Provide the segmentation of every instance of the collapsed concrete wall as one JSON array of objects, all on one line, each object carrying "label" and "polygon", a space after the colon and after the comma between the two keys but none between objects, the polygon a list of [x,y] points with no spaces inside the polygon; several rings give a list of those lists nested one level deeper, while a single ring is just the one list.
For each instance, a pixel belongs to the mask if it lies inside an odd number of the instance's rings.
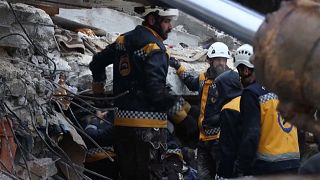
[{"label": "collapsed concrete wall", "polygon": [[[70,153],[67,149],[53,150],[52,147],[58,147],[58,143],[65,143],[70,145],[79,150],[75,157],[68,157],[75,163],[83,162],[85,157],[85,150],[86,146],[82,138],[78,133],[72,122],[59,110],[52,106],[62,106],[60,99],[53,95],[58,86],[54,78],[61,72],[66,72],[72,68],[64,63],[66,62],[56,57],[50,52],[57,50],[54,35],[54,27],[51,18],[43,11],[27,5],[21,4],[12,4],[15,15],[12,12],[11,8],[8,3],[4,1],[0,1],[0,15],[1,19],[0,34],[0,87],[1,95],[0,102],[1,106],[0,111],[0,121],[2,128],[0,128],[0,141],[10,146],[5,146],[1,145],[1,151],[9,152],[7,159],[3,159],[3,155],[1,152],[1,160],[6,166],[0,165],[0,171],[9,170],[13,177],[18,176],[23,179],[47,179],[57,174],[58,163],[62,162],[72,166],[63,153]],[[8,135],[15,141],[6,141]],[[55,132],[50,129],[60,129],[60,132]],[[25,30],[24,32],[18,22],[20,22]],[[75,176],[73,172],[69,176]],[[73,137],[68,140],[67,136]],[[83,166],[82,163],[78,166]]]},{"label": "collapsed concrete wall", "polygon": [[[125,13],[114,10],[107,8],[80,9],[64,9],[60,8],[59,16],[78,22],[97,27],[102,29],[110,33],[117,34],[121,34],[131,30],[135,28],[135,26],[141,24],[143,20],[138,17],[129,15]],[[171,45],[177,45],[182,42],[190,46],[198,46],[200,39],[200,37],[187,33],[179,31],[173,30],[169,35],[168,40],[164,42]]]}]

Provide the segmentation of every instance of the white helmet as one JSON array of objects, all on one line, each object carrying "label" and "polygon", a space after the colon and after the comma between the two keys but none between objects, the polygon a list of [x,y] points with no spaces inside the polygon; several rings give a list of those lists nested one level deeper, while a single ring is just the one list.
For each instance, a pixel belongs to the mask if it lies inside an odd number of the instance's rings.
[{"label": "white helmet", "polygon": [[253,54],[253,47],[251,45],[247,44],[243,44],[243,45],[239,47],[236,51],[235,56],[235,62],[234,66],[236,67],[242,64],[250,68],[254,68],[254,65],[250,62],[250,58]]},{"label": "white helmet", "polygon": [[144,7],[144,11],[141,15],[143,16],[141,17],[144,17],[149,14],[149,13],[154,12],[158,13],[159,16],[171,17],[175,20],[176,20],[179,14],[178,9],[167,9],[155,6],[146,6]]},{"label": "white helmet", "polygon": [[207,55],[210,58],[221,57],[230,58],[230,55],[229,50],[227,45],[221,42],[216,42],[214,43],[210,46],[208,50]]}]

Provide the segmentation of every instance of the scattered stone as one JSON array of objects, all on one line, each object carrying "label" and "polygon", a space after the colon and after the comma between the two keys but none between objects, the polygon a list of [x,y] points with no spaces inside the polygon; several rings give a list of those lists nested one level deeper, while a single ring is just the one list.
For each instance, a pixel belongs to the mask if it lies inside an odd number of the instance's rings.
[{"label": "scattered stone", "polygon": [[31,161],[28,162],[31,172],[35,174],[40,177],[42,178],[40,179],[45,179],[56,174],[57,173],[57,169],[55,165],[55,162],[50,158],[41,158],[43,159],[38,159]]}]

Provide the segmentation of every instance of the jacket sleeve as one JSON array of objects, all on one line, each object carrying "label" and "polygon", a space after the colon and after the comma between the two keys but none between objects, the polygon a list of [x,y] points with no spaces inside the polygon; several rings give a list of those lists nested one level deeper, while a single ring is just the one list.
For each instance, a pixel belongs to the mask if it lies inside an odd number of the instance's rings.
[{"label": "jacket sleeve", "polygon": [[238,169],[245,174],[250,173],[252,165],[255,159],[259,141],[260,133],[260,108],[259,101],[257,95],[252,92],[248,90],[244,90],[241,98],[240,105],[241,121],[243,129],[241,130],[243,131],[241,143],[238,156]]},{"label": "jacket sleeve", "polygon": [[[99,144],[104,146],[108,146],[113,145],[114,141],[114,127],[111,125],[105,122],[102,123],[96,126],[96,128],[86,128],[85,131],[87,134]],[[93,124],[92,126],[94,126]]]},{"label": "jacket sleeve", "polygon": [[166,53],[162,51],[152,53],[145,61],[144,66],[144,73],[145,85],[144,83],[146,97],[148,98],[153,106],[156,107],[156,110],[161,112],[165,112],[176,103],[177,99],[172,95],[168,92],[171,90],[166,87],[166,79],[168,68],[168,58]]},{"label": "jacket sleeve", "polygon": [[92,60],[89,65],[89,69],[91,70],[94,83],[95,82],[100,82],[105,80],[106,78],[106,76],[105,67],[113,63],[113,61],[115,57],[115,43],[108,45],[105,49],[98,53],[94,55]]},{"label": "jacket sleeve", "polygon": [[195,77],[190,73],[192,72],[188,72],[185,67],[181,65],[177,71],[177,73],[180,78],[188,88],[191,91],[198,91],[199,89],[199,76]]},{"label": "jacket sleeve", "polygon": [[218,174],[220,177],[229,178],[233,177],[234,173],[233,171],[234,163],[236,159],[238,150],[238,146],[240,138],[239,136],[241,135],[239,131],[239,121],[240,113],[237,111],[229,109],[225,109],[221,111],[220,116],[220,121],[221,123],[220,128],[221,128],[219,141],[221,158],[221,164],[219,165]]}]

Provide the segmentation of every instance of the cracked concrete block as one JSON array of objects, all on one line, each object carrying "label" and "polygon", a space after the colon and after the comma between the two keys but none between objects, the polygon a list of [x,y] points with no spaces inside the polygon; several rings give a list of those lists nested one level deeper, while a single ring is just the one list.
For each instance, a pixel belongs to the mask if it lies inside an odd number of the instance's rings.
[{"label": "cracked concrete block", "polygon": [[14,80],[8,83],[8,84],[10,91],[10,95],[14,96],[15,97],[25,96],[26,94],[26,90],[25,86],[27,86],[20,80],[16,80],[18,79]]},{"label": "cracked concrete block", "polygon": [[[45,50],[55,47],[54,38],[54,30],[53,23],[49,15],[42,10],[28,5],[17,3],[19,4],[12,4],[14,10],[18,20],[19,20],[24,28],[31,38],[34,43]],[[0,1],[0,15],[1,19],[0,26],[0,37],[13,33],[17,33],[22,34],[25,38],[26,36],[23,31],[15,17],[7,2],[5,1]],[[14,35],[6,38],[0,41],[0,46],[20,48],[25,49],[31,46],[25,39],[18,35]]]},{"label": "cracked concrete block", "polygon": [[77,87],[79,91],[88,90],[86,89],[91,89],[91,86],[92,78],[91,74],[82,74],[84,75],[76,76],[71,76],[68,80],[69,84],[72,86],[73,86]]},{"label": "cracked concrete block", "polygon": [[31,172],[40,177],[42,178],[40,179],[46,179],[49,177],[54,175],[58,172],[56,166],[55,167],[55,162],[50,158],[41,158],[43,159],[38,159],[31,161],[28,162]]},{"label": "cracked concrete block", "polygon": [[27,94],[27,99],[33,99],[36,94],[36,90],[31,86],[27,86],[27,92],[26,96]]}]

